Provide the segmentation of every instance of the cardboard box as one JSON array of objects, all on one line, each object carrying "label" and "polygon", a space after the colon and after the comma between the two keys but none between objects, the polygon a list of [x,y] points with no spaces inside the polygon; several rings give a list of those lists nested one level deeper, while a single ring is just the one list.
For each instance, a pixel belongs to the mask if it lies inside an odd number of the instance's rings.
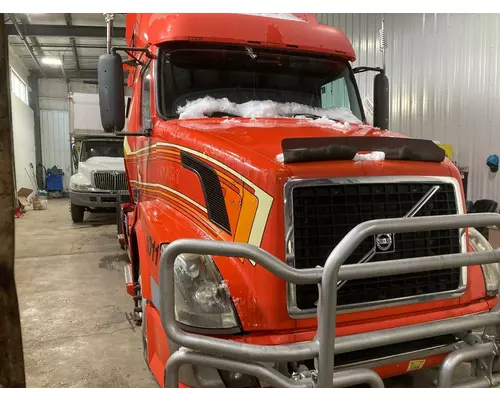
[{"label": "cardboard box", "polygon": [[22,208],[27,206],[30,202],[29,203],[28,197],[35,191],[32,189],[26,188],[22,187],[24,188],[19,189],[17,193],[18,197],[17,198],[22,207]]},{"label": "cardboard box", "polygon": [[500,229],[499,229],[495,227],[489,227],[488,230],[488,240],[494,249],[500,248]]},{"label": "cardboard box", "polygon": [[35,190],[31,189],[22,187],[22,188],[18,190],[17,195],[18,193],[18,197],[25,198],[26,198]]}]

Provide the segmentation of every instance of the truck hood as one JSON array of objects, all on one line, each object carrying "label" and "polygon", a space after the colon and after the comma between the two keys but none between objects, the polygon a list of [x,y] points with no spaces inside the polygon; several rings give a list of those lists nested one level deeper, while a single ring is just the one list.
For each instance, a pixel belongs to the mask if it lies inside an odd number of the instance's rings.
[{"label": "truck hood", "polygon": [[80,169],[82,168],[91,171],[125,171],[124,158],[116,157],[91,157],[84,162],[80,162]]},{"label": "truck hood", "polygon": [[[262,157],[278,164],[282,164],[282,140],[286,138],[301,138],[355,136],[376,136],[405,138],[405,136],[375,128],[371,126],[349,123],[340,123],[324,118],[314,120],[307,118],[260,119],[256,120],[246,119],[211,119],[206,118],[194,120],[179,120],[175,122],[184,138],[191,138],[198,145],[213,146],[220,140],[223,148],[231,147],[235,154],[246,158],[244,154],[252,153],[251,157]],[[189,135],[184,136],[188,132],[193,132],[193,136]]]},{"label": "truck hood", "polygon": [[[451,172],[447,161],[443,163],[401,161],[359,161],[350,160],[301,162],[294,164],[285,164],[280,156],[283,152],[282,140],[287,138],[362,137],[376,136],[401,138],[405,136],[360,124],[340,123],[325,119],[284,118],[232,119],[198,118],[164,121],[156,120],[154,127],[154,144],[159,159],[157,176],[168,186],[180,192],[184,196],[205,207],[206,202],[200,181],[192,167],[193,163],[177,169],[179,174],[169,173],[165,160],[180,162],[196,159],[219,175],[221,184],[226,191],[225,201],[231,232],[212,233],[193,220],[193,229],[182,233],[179,237],[197,237],[203,233],[203,237],[250,243],[284,259],[286,236],[284,218],[290,218],[285,209],[285,184],[291,179],[323,178],[395,175],[450,176]],[[246,330],[288,329],[292,326],[303,327],[316,324],[315,320],[297,322],[289,317],[286,305],[286,286],[284,281],[261,268],[251,268],[249,264],[235,272],[235,265],[217,259],[222,278],[226,281]],[[161,239],[166,242],[177,239],[177,229],[164,228],[169,232],[175,232],[172,237]],[[130,153],[137,151],[131,139]],[[239,235],[241,231],[248,232],[245,236]],[[247,217],[239,219],[239,214]]]}]

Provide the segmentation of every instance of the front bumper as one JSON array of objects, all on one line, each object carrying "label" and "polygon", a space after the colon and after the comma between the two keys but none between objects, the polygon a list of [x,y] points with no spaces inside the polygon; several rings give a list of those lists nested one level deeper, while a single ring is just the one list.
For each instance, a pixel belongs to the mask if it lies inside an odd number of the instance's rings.
[{"label": "front bumper", "polygon": [[[440,367],[437,383],[438,387],[486,387],[497,386],[500,382],[500,365],[498,343],[500,336],[477,335],[470,332],[481,326],[499,327],[500,323],[500,311],[493,311],[479,315],[472,315],[413,326],[419,337],[429,336],[433,332],[456,331],[462,339],[451,339],[448,344],[438,344],[412,351],[406,351],[377,358],[344,363],[339,356],[347,355],[345,343],[355,343],[355,347],[362,350],[352,352],[357,353],[364,350],[368,352],[388,340],[392,335],[399,336],[401,327],[375,332],[370,335],[374,340],[370,342],[361,334],[350,337],[339,338],[339,354],[336,353],[335,371],[333,375],[333,387],[345,387],[364,383],[374,387],[381,387],[379,379],[401,375],[425,368]],[[224,387],[223,383],[216,376],[216,369],[245,373],[257,377],[263,387],[317,387],[317,376],[311,359],[303,363],[291,354],[290,358],[307,367],[304,374],[286,376],[279,372],[286,371],[286,363],[240,361],[241,357],[237,355],[232,358],[223,358],[177,346],[171,346],[169,341],[169,347],[174,350],[165,367],[165,387],[174,387],[181,385],[188,387]],[[456,369],[461,362],[472,362],[472,379],[453,384],[453,376]],[[295,343],[295,345],[305,345],[308,343]],[[438,338],[431,338],[430,344]],[[411,345],[416,342],[401,343]],[[412,329],[404,329],[408,333]]]},{"label": "front bumper", "polygon": [[[462,337],[466,346],[449,352],[441,366],[438,382],[439,387],[451,387],[453,373],[459,362],[472,362],[476,364],[474,379],[461,385],[467,387],[493,386],[500,381],[497,344],[500,340],[500,307],[498,303],[490,312],[385,329],[375,331],[336,337],[337,285],[339,281],[435,270],[500,262],[500,250],[471,253],[464,253],[349,265],[342,265],[351,253],[365,238],[382,233],[420,232],[438,227],[445,229],[457,229],[478,226],[500,225],[500,214],[479,214],[387,219],[364,222],[350,231],[331,253],[324,267],[297,270],[259,248],[248,244],[190,239],[183,239],[172,242],[161,256],[159,269],[160,287],[160,313],[162,325],[168,338],[182,347],[171,355],[165,366],[165,387],[176,387],[179,383],[179,367],[186,364],[210,367],[251,375],[273,386],[290,387],[320,387],[349,386],[367,383],[374,387],[381,387],[381,377],[370,368],[356,367],[344,371],[334,370],[338,360],[338,355],[447,335]],[[184,253],[246,258],[254,261],[262,267],[286,281],[296,284],[320,284],[320,300],[317,313],[318,329],[311,341],[288,344],[266,345],[243,343],[187,332],[175,321],[174,278],[173,264],[177,256]],[[314,359],[314,369],[307,368],[291,376],[279,372],[265,363],[296,362]],[[486,329],[483,336],[470,335],[471,331]]]},{"label": "front bumper", "polygon": [[70,190],[69,195],[71,203],[79,206],[86,207],[90,209],[99,208],[116,208],[117,204],[117,193],[101,192],[78,192]]}]

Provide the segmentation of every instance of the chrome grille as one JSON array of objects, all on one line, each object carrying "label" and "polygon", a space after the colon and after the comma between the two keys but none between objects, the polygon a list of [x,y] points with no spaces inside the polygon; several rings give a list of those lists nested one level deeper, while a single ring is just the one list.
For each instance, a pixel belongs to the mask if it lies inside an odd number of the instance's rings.
[{"label": "chrome grille", "polygon": [[99,172],[94,172],[93,177],[94,182],[93,183],[95,188],[100,190],[121,191],[127,191],[128,189],[125,174],[124,172],[113,171],[107,172],[101,172],[97,171]]}]

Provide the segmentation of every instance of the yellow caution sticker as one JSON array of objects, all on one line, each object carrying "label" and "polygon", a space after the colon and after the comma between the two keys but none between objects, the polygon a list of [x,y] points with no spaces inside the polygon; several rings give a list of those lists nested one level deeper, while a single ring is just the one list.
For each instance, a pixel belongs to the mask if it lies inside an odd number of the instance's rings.
[{"label": "yellow caution sticker", "polygon": [[413,360],[409,362],[408,366],[407,371],[413,371],[421,369],[424,365],[425,363],[425,359],[421,359],[423,360]]}]

